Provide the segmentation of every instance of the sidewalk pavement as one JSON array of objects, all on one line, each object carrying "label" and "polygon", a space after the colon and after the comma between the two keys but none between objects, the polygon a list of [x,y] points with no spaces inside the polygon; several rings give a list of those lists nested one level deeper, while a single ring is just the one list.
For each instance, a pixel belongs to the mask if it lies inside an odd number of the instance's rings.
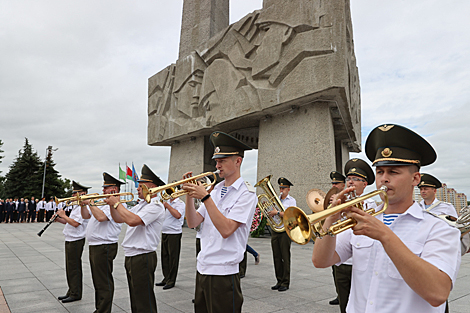
[{"label": "sidewalk pavement", "polygon": [[[63,224],[53,223],[40,238],[36,234],[44,227],[45,223],[4,224],[0,223],[0,287],[12,313],[42,312],[46,313],[61,312],[94,312],[94,293],[88,257],[88,244],[84,247],[83,259],[84,289],[82,301],[63,304],[56,297],[66,294],[67,289],[65,274]],[[246,277],[242,279],[242,287],[244,298],[243,312],[267,313],[272,312],[282,313],[295,312],[335,313],[339,312],[339,306],[332,306],[327,303],[336,297],[331,269],[315,269],[311,262],[312,243],[302,246],[292,243],[291,280],[290,290],[283,292],[273,291],[269,288],[275,284],[270,238],[265,238],[250,238],[248,243],[260,254],[261,261],[259,265],[254,265],[254,259],[249,253]],[[155,287],[158,313],[193,312],[192,298],[194,293],[195,277],[195,230],[183,228],[182,249],[179,270],[175,288],[164,290],[160,287]],[[450,312],[464,313],[469,311],[470,301],[470,254],[463,257],[457,281],[450,295]],[[120,246],[114,265],[115,292],[112,312],[131,312],[124,263],[124,253]],[[161,265],[159,261],[156,272],[156,283],[162,280]],[[126,226],[123,226],[119,243],[124,238]],[[160,250],[156,254],[160,259]]]}]

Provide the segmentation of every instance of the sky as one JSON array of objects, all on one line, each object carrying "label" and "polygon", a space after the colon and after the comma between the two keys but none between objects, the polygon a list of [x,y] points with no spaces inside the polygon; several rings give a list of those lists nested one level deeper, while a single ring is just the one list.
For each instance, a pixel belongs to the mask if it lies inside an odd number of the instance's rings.
[{"label": "sky", "polygon": [[[49,144],[58,149],[53,156],[58,171],[62,176],[92,187],[91,192],[101,192],[102,171],[118,177],[118,165],[134,165],[139,173],[144,163],[165,180],[168,176],[170,148],[147,146],[147,79],[177,60],[183,0],[150,0],[128,1],[123,0],[77,1],[49,0],[2,0],[0,6],[0,139],[4,142],[0,175],[5,175],[27,138],[43,160]],[[400,124],[416,131],[432,144],[439,156],[435,163],[422,169],[470,197],[468,179],[470,172],[470,122],[470,34],[470,1],[404,0],[351,0],[353,35],[361,89],[362,135],[363,144],[372,128],[384,123]],[[230,4],[230,23],[234,22],[251,12],[262,7],[262,0],[235,0]],[[241,175],[252,184],[256,183],[256,150],[246,153]],[[350,155],[367,159],[363,153]]]}]

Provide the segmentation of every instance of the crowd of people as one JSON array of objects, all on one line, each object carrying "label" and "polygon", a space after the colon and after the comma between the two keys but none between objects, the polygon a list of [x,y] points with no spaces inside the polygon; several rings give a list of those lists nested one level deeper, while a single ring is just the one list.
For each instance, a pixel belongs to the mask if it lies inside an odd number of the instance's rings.
[{"label": "crowd of people", "polygon": [[61,208],[65,208],[66,214],[70,214],[71,208],[67,208],[64,202],[58,204],[54,201],[54,197],[51,197],[47,203],[45,197],[40,200],[33,197],[29,198],[16,198],[0,199],[0,223],[20,223],[49,222],[56,211]]}]

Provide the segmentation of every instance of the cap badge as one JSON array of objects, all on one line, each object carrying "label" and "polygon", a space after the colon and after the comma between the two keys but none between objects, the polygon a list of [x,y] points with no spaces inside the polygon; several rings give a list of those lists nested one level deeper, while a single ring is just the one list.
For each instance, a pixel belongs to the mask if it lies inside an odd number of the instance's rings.
[{"label": "cap badge", "polygon": [[381,153],[383,157],[387,157],[386,158],[391,156],[392,154],[392,150],[388,148],[385,148]]},{"label": "cap badge", "polygon": [[355,172],[356,170],[356,168],[352,168],[351,171],[351,172]]},{"label": "cap badge", "polygon": [[216,147],[215,149],[215,153],[219,153],[220,151],[220,147]]},{"label": "cap badge", "polygon": [[381,131],[385,132],[388,131],[394,127],[394,125],[386,125],[385,123],[385,125],[378,127]]},{"label": "cap badge", "polygon": [[214,137],[218,137],[219,135],[219,133],[217,132],[213,134]]},{"label": "cap badge", "polygon": [[355,158],[351,160],[353,161],[354,162],[355,162],[359,159]]}]

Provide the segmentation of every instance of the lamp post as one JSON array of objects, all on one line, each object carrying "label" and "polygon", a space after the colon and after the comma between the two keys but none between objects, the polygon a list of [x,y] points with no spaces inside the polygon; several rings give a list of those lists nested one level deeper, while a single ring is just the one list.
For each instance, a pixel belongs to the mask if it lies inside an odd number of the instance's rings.
[{"label": "lamp post", "polygon": [[44,165],[43,182],[42,188],[42,192],[41,199],[44,198],[45,179],[46,175],[46,171],[47,159],[48,153],[52,153],[52,151],[57,151],[58,149],[59,148],[53,149],[52,150],[52,146],[48,146],[48,148],[46,150],[46,155]]}]

